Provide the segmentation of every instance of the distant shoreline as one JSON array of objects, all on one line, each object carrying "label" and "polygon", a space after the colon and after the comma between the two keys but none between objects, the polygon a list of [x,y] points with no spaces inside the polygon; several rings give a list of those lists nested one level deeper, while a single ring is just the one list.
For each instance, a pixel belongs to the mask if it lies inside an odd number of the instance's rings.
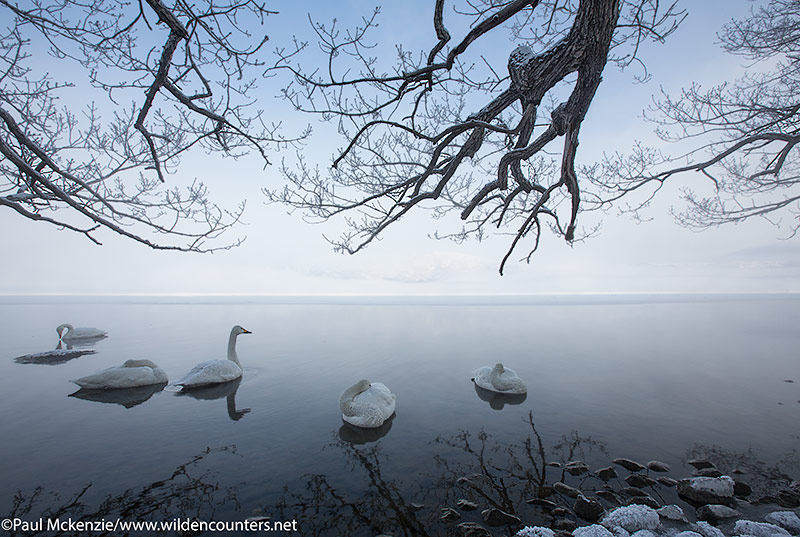
[{"label": "distant shoreline", "polygon": [[177,304],[255,304],[296,305],[388,305],[497,306],[530,305],[611,305],[675,303],[782,300],[800,300],[800,292],[739,293],[713,292],[643,292],[639,293],[569,293],[535,294],[346,294],[339,295],[329,294],[312,295],[296,294],[245,295],[235,294],[6,294],[0,295],[0,305],[70,304],[103,303]]}]

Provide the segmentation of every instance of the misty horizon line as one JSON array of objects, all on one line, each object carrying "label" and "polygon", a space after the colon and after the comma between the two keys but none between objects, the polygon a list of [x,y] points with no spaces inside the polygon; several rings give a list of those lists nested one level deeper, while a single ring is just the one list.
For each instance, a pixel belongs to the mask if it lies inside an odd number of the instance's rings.
[{"label": "misty horizon line", "polygon": [[595,292],[488,293],[0,293],[0,304],[57,302],[64,303],[76,302],[81,303],[130,301],[141,303],[202,303],[301,304],[311,305],[315,304],[414,305],[433,305],[439,303],[446,305],[484,305],[567,304],[697,302],[720,301],[800,299],[800,291],[746,291],[740,292],[710,291],[599,291]]}]

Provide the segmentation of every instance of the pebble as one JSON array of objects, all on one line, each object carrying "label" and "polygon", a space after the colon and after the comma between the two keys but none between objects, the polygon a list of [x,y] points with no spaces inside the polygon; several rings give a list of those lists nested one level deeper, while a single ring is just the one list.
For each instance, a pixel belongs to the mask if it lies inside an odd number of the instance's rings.
[{"label": "pebble", "polygon": [[619,504],[620,502],[617,494],[612,491],[608,490],[598,490],[595,494],[600,497],[610,502]]},{"label": "pebble", "polygon": [[645,469],[646,467],[636,462],[629,459],[623,458],[617,458],[612,461],[613,463],[618,465],[632,472],[638,472]]},{"label": "pebble", "polygon": [[697,469],[710,468],[714,467],[713,463],[706,459],[692,459],[688,461],[687,460],[687,464],[693,466]]},{"label": "pebble", "polygon": [[630,486],[641,488],[653,485],[656,483],[656,480],[648,476],[641,474],[635,473],[627,476],[625,480]]},{"label": "pebble", "polygon": [[491,526],[497,526],[513,524],[520,524],[522,519],[512,514],[507,513],[497,508],[490,508],[481,512],[481,516],[486,523]]},{"label": "pebble", "polygon": [[598,499],[594,498],[588,498],[581,493],[576,500],[573,506],[573,510],[577,516],[590,522],[597,522],[604,513],[605,509]]},{"label": "pebble", "polygon": [[553,486],[554,491],[565,495],[572,498],[577,498],[581,493],[581,491],[562,482],[555,482]]},{"label": "pebble", "polygon": [[747,497],[751,495],[753,491],[751,487],[746,483],[744,481],[740,481],[735,479],[734,482],[734,495],[738,497]]},{"label": "pebble", "polygon": [[692,473],[693,476],[708,477],[719,477],[723,475],[721,471],[714,467],[705,468],[697,469]]},{"label": "pebble", "polygon": [[797,493],[790,489],[781,489],[778,493],[777,497],[778,499],[778,504],[784,507],[789,508],[793,508],[800,507],[800,494]]},{"label": "pebble", "polygon": [[657,509],[663,506],[656,500],[647,494],[643,496],[637,496],[632,498],[628,501],[628,505],[637,504],[647,506],[653,509]]},{"label": "pebble", "polygon": [[657,472],[662,472],[662,473],[670,471],[670,466],[662,462],[653,460],[647,463],[647,468],[652,471]]},{"label": "pebble", "polygon": [[493,537],[491,532],[478,523],[472,522],[463,522],[465,523],[460,523],[457,527],[463,537]]},{"label": "pebble", "polygon": [[677,505],[672,504],[665,506],[658,509],[656,511],[661,518],[678,522],[688,523],[689,522],[682,508]]},{"label": "pebble", "polygon": [[597,477],[605,481],[618,477],[616,470],[612,467],[605,467],[607,468],[602,468],[596,471]]},{"label": "pebble", "polygon": [[472,511],[477,510],[478,506],[473,502],[469,501],[465,499],[459,499],[457,502],[457,507],[464,511]]},{"label": "pebble", "polygon": [[440,512],[440,520],[445,523],[449,522],[453,522],[461,518],[461,515],[454,509],[448,507],[446,508],[442,508]]},{"label": "pebble", "polygon": [[553,525],[555,529],[564,531],[571,532],[578,528],[578,524],[574,521],[566,518],[562,518],[555,521]]},{"label": "pebble", "polygon": [[663,485],[670,487],[674,487],[677,486],[678,481],[672,478],[665,476],[658,476],[657,481]]},{"label": "pebble", "polygon": [[622,493],[628,496],[635,497],[647,496],[646,492],[639,488],[634,486],[630,486],[622,489],[621,490]]},{"label": "pebble", "polygon": [[557,507],[556,503],[549,500],[540,498],[536,498],[532,499],[526,500],[526,503],[536,505],[549,510],[555,509]]},{"label": "pebble", "polygon": [[581,475],[588,472],[589,468],[587,464],[581,461],[571,461],[566,464],[565,468],[571,475],[576,476]]},{"label": "pebble", "polygon": [[713,524],[722,519],[740,517],[742,512],[724,505],[714,504],[704,505],[698,508],[696,512],[698,519],[710,522]]}]

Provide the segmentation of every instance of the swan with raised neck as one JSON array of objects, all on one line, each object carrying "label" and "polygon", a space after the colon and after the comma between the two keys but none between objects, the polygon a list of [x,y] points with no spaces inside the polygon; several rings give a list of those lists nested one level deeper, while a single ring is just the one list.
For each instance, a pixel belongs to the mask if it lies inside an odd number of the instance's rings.
[{"label": "swan with raised neck", "polygon": [[200,363],[193,368],[180,380],[175,383],[183,388],[191,388],[226,382],[240,378],[243,373],[241,365],[236,350],[236,345],[237,337],[241,334],[250,334],[250,331],[236,324],[231,330],[228,341],[227,355],[227,359],[212,360]]}]

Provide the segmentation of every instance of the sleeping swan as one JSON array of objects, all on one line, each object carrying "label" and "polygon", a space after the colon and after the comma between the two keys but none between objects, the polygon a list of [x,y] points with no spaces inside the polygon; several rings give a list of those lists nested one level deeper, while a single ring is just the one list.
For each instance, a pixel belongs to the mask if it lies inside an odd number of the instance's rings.
[{"label": "sleeping swan", "polygon": [[339,400],[339,404],[344,421],[358,427],[371,428],[379,427],[394,413],[396,398],[384,384],[377,382],[371,383],[367,380],[361,380],[342,393]]},{"label": "sleeping swan", "polygon": [[101,339],[107,337],[107,332],[95,328],[83,327],[74,328],[71,324],[66,323],[59,325],[56,329],[60,340],[67,342],[71,342],[81,340],[88,340]]},{"label": "sleeping swan", "polygon": [[493,368],[489,366],[484,366],[479,368],[473,372],[473,381],[480,387],[494,392],[512,394],[522,394],[528,392],[524,383],[513,370],[504,367],[501,363],[497,363]]},{"label": "sleeping swan", "polygon": [[70,381],[85,389],[100,390],[128,388],[168,383],[168,379],[166,373],[150,360],[128,360],[121,366],[108,368],[87,376]]},{"label": "sleeping swan", "polygon": [[243,372],[235,348],[238,335],[243,334],[250,334],[251,332],[236,324],[231,330],[228,343],[227,360],[212,360],[204,362],[198,364],[192,369],[181,379],[175,384],[185,389],[187,389],[230,381],[241,377]]}]

